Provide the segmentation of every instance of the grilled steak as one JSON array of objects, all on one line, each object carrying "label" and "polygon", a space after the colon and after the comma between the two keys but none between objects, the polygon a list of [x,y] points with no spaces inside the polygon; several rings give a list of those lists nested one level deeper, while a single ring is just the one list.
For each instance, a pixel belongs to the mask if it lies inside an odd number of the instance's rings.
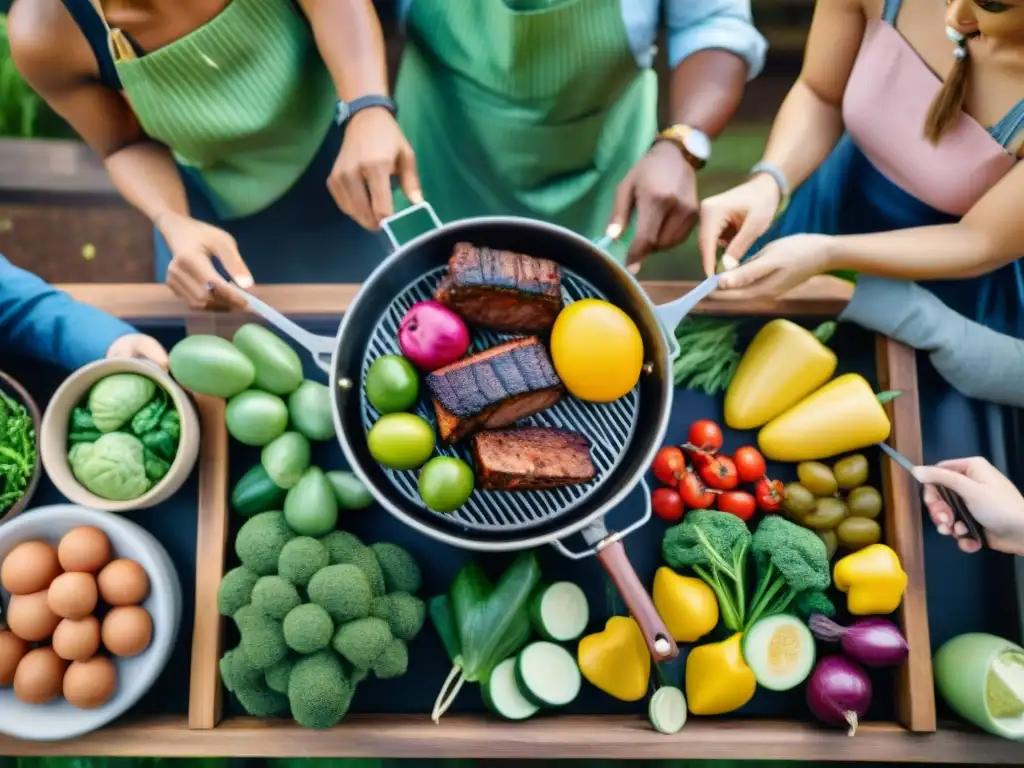
[{"label": "grilled steak", "polygon": [[472,436],[472,449],[479,488],[493,490],[539,490],[584,483],[594,478],[595,472],[590,453],[590,441],[581,434],[565,430],[541,427],[526,427],[518,429],[487,430]]},{"label": "grilled steak", "polygon": [[562,306],[561,279],[560,268],[555,262],[513,252],[474,246],[468,243],[457,243],[449,260],[449,271],[436,288],[435,299],[460,315],[470,324],[498,331],[514,333],[541,333],[550,330]]},{"label": "grilled steak", "polygon": [[434,371],[425,378],[432,396],[441,440],[451,444],[480,429],[504,427],[554,405],[561,397],[563,388],[544,346],[537,337],[528,337],[504,343]]}]

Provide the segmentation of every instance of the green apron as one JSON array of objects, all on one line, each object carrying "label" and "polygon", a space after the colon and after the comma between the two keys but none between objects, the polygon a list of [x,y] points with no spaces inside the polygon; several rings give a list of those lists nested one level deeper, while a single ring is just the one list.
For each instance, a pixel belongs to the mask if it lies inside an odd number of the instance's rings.
[{"label": "green apron", "polygon": [[[621,0],[413,0],[407,20],[407,42],[396,87],[400,125],[415,151],[424,194],[443,221],[486,215],[520,215],[554,222],[594,239],[603,236],[611,211],[616,186],[648,149],[657,131],[657,78],[654,70],[638,68],[621,14]],[[624,258],[627,243],[625,238],[614,246],[616,257]]]}]

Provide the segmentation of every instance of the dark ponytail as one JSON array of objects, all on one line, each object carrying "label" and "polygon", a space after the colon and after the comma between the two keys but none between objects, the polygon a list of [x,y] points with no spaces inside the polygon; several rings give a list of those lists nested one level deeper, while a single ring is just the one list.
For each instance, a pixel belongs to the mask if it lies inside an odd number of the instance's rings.
[{"label": "dark ponytail", "polygon": [[956,61],[942,88],[930,106],[925,122],[924,135],[932,144],[936,144],[955,124],[960,115],[966,98],[970,67],[965,42],[957,51]]}]

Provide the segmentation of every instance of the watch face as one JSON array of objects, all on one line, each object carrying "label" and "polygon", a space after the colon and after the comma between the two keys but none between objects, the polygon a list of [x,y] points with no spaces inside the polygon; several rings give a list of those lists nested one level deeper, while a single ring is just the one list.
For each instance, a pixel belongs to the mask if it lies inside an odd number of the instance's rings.
[{"label": "watch face", "polygon": [[683,142],[688,152],[698,159],[706,162],[710,157],[711,151],[711,144],[707,135],[702,132],[695,130],[690,130],[687,134]]}]

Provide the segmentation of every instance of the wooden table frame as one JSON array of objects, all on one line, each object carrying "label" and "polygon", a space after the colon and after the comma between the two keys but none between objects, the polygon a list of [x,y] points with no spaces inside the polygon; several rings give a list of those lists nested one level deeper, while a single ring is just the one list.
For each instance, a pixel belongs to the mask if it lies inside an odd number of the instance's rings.
[{"label": "wooden table frame", "polygon": [[[265,721],[244,717],[224,720],[218,665],[222,635],[216,595],[225,564],[228,523],[228,442],[222,400],[198,397],[203,436],[199,468],[196,592],[188,716],[162,716],[126,720],[70,742],[36,743],[0,738],[0,754],[284,757],[288,756],[460,758],[609,758],[774,759],[981,763],[1023,763],[1024,746],[953,727],[937,731],[925,589],[922,521],[919,497],[909,476],[883,467],[887,539],[901,558],[910,583],[899,615],[912,652],[898,677],[896,710],[899,723],[865,724],[854,738],[807,723],[697,719],[673,737],[654,733],[644,718],[614,716],[541,718],[517,724],[497,724],[478,716],[452,716],[439,727],[425,717],[352,715],[332,730],[312,731],[285,720]],[[129,320],[184,319],[188,332],[230,335],[249,315],[190,312],[163,285],[61,285],[74,296]],[[922,457],[914,351],[883,337],[877,337],[876,360],[880,387],[906,393],[888,406],[893,425],[892,444],[914,462]],[[706,302],[695,311],[738,316],[836,316],[849,298],[849,289],[828,278],[814,281],[782,300],[742,305]],[[358,285],[278,285],[258,287],[254,292],[266,302],[292,317],[339,316],[358,292]],[[670,301],[694,286],[686,282],[651,282],[643,285],[656,303]]]}]

